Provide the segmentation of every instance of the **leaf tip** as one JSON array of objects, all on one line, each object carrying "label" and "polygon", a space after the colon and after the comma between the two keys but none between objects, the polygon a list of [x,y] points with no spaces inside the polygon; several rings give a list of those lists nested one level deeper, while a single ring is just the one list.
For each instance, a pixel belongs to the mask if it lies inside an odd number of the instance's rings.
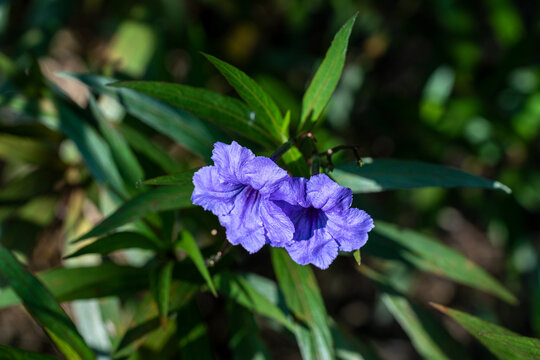
[{"label": "leaf tip", "polygon": [[433,307],[439,311],[445,314],[448,314],[450,309],[440,304],[432,302],[429,302],[429,305]]}]

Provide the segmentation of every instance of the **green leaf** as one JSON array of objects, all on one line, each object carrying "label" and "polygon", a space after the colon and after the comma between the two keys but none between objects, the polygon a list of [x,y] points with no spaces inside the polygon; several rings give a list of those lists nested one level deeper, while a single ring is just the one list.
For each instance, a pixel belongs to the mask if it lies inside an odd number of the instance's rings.
[{"label": "green leaf", "polygon": [[335,342],[336,356],[338,360],[381,360],[374,349],[369,344],[359,340],[355,335],[347,333],[346,331],[333,322],[330,324],[331,328],[332,336]]},{"label": "green leaf", "polygon": [[193,178],[194,173],[200,169],[195,169],[189,170],[179,173],[170,175],[161,176],[156,178],[146,180],[141,183],[143,185],[174,185],[183,186],[187,185],[192,184]]},{"label": "green leaf", "polygon": [[[135,292],[147,287],[149,283],[148,273],[148,269],[128,266],[121,266],[109,263],[97,266],[70,268],[56,268],[42,272],[37,275],[38,279],[50,290],[57,300],[61,302],[79,299],[84,299],[111,296],[116,296]],[[0,290],[0,308],[2,308],[20,303],[20,299],[12,289],[6,288]],[[77,278],[77,282],[72,280]]]},{"label": "green leaf", "polygon": [[117,232],[103,237],[81,248],[72,254],[64,258],[66,259],[88,254],[101,254],[103,255],[111,253],[118,250],[132,248],[145,249],[157,251],[159,250],[159,244],[147,237],[139,233],[133,232]]},{"label": "green leaf", "polygon": [[[132,321],[132,326],[126,330],[114,351],[114,358],[120,358],[131,355],[136,348],[140,346],[149,335],[160,326],[159,311],[153,298],[150,294],[140,301]],[[183,281],[172,281],[169,296],[169,314],[178,311],[188,303],[199,290],[199,286]]]},{"label": "green leaf", "polygon": [[110,147],[111,151],[120,171],[123,175],[127,183],[134,187],[137,181],[141,181],[144,177],[144,172],[137,159],[121,134],[116,127],[112,126],[104,117],[93,96],[89,95],[89,106],[99,126],[100,130]]},{"label": "green leaf", "polygon": [[540,359],[540,339],[524,337],[509,330],[460,311],[456,310],[438,304],[430,303],[433,307],[452,318],[462,326],[492,352],[498,358],[502,360],[515,360],[536,359]]},{"label": "green leaf", "polygon": [[120,131],[132,148],[145,156],[164,170],[165,172],[172,173],[178,172],[182,170],[179,164],[172,159],[163,149],[154,143],[146,136],[125,124],[120,124]]},{"label": "green leaf", "polygon": [[226,305],[226,311],[228,323],[231,333],[229,343],[229,347],[233,355],[233,359],[238,360],[263,360],[272,358],[264,342],[259,333],[259,329],[254,317],[253,313],[238,305],[234,302],[228,301]]},{"label": "green leaf", "polygon": [[34,352],[27,351],[12,347],[3,345],[0,345],[0,358],[4,360],[58,360],[57,358],[47,355]]},{"label": "green leaf", "polygon": [[180,351],[181,357],[183,359],[197,358],[203,360],[211,360],[215,357],[212,354],[212,347],[208,337],[206,325],[200,313],[200,311],[196,303],[192,301],[184,307],[180,309],[177,319],[177,330],[180,338],[177,345]]},{"label": "green leaf", "polygon": [[496,280],[476,264],[466,258],[458,252],[440,243],[436,240],[410,230],[400,229],[394,225],[377,220],[373,231],[397,243],[410,251],[402,254],[405,258],[421,269],[435,274],[492,294],[509,303],[513,304],[517,303],[517,299]]},{"label": "green leaf", "polygon": [[[271,250],[273,267],[281,290],[285,298],[288,307],[295,316],[297,318],[304,322],[309,329],[309,334],[313,340],[313,346],[309,348],[317,350],[309,353],[302,352],[303,357],[319,359],[335,359],[334,349],[325,306],[320,293],[314,274],[309,266],[302,266],[295,263],[289,256],[284,249],[272,248]],[[308,334],[302,329],[296,328],[297,341],[305,341]]]},{"label": "green leaf", "polygon": [[302,113],[299,128],[302,129],[306,122],[309,118],[309,125],[313,124],[318,119],[331,97],[339,81],[344,66],[347,48],[349,39],[357,14],[354,14],[342,27],[335,36],[323,60],[304,95],[302,103]]},{"label": "green leaf", "polygon": [[490,180],[452,168],[428,163],[391,159],[364,159],[365,166],[358,167],[353,163],[337,166],[334,171],[329,174],[336,182],[345,187],[351,188],[354,193],[368,193],[388,190],[433,187],[440,187],[447,188],[458,187],[483,188],[501,190],[507,193],[511,193],[510,189],[505,185],[499,182]]},{"label": "green leaf", "polygon": [[209,125],[194,116],[148,96],[129,89],[122,89],[111,87],[105,85],[116,81],[115,79],[91,75],[66,73],[60,74],[77,79],[97,92],[101,94],[107,95],[119,101],[124,107],[128,113],[162,134],[166,135],[188,149],[206,158],[212,148],[213,144],[217,139]]},{"label": "green leaf", "polygon": [[154,97],[169,103],[191,113],[196,116],[208,120],[235,132],[263,145],[269,147],[275,146],[278,142],[269,135],[268,132],[258,125],[254,120],[254,115],[245,104],[238,100],[218,94],[208,90],[176,84],[154,82],[131,81],[127,82],[118,82],[110,85],[115,87],[128,88]]},{"label": "green leaf", "polygon": [[180,235],[180,239],[175,246],[184,250],[193,262],[200,273],[206,282],[209,288],[213,295],[217,297],[217,292],[209,272],[205,264],[205,262],[200,250],[195,240],[191,234],[187,231],[183,231]]},{"label": "green leaf", "polygon": [[100,236],[112,231],[121,226],[139,219],[149,214],[161,211],[184,208],[192,206],[191,198],[191,194],[193,190],[193,185],[188,185],[184,186],[172,186],[153,188],[134,197],[126,202],[118,209],[90,231],[75,241],[78,241],[93,237]]},{"label": "green leaf", "polygon": [[423,357],[428,360],[450,360],[433,340],[428,332],[423,326],[419,318],[406,298],[397,294],[382,293],[381,298],[386,307],[392,314],[410,338],[414,346]]},{"label": "green leaf", "polygon": [[167,318],[169,310],[169,301],[173,270],[174,268],[174,261],[167,261],[167,262],[158,267],[157,271],[153,275],[154,280],[151,282],[153,286],[155,300],[158,306],[159,315],[161,323],[163,328],[165,328],[167,322]]},{"label": "green leaf", "polygon": [[53,296],[42,283],[27,271],[23,267],[8,250],[0,247],[0,278],[10,285],[34,319],[44,327],[48,333],[57,338],[62,339],[63,345],[57,343],[65,355],[70,359],[95,359],[95,356],[77,331],[74,325]]},{"label": "green leaf", "polygon": [[222,295],[249,309],[259,313],[276,321],[284,326],[288,329],[294,332],[295,328],[294,324],[290,321],[280,309],[274,305],[251,286],[249,282],[241,276],[225,271],[214,276],[213,280],[218,292]]},{"label": "green leaf", "polygon": [[255,111],[256,119],[262,119],[258,122],[263,127],[272,133],[275,138],[282,141],[286,141],[288,137],[288,131],[282,131],[284,120],[277,105],[271,97],[251,78],[243,72],[235,67],[213,56],[207,54],[203,54],[221,73],[225,77],[229,83],[238,93],[243,100]]},{"label": "green leaf", "polygon": [[[31,164],[43,165],[50,164],[52,160],[57,158],[56,152],[52,144],[46,144],[45,142],[41,142],[34,138],[16,136],[8,134],[0,134],[0,158],[8,160],[12,160],[19,161]],[[17,149],[17,152],[12,150]]]},{"label": "green leaf", "polygon": [[99,134],[71,109],[57,101],[57,107],[59,112],[60,126],[60,130],[75,143],[77,147],[94,178],[99,182],[103,184],[109,184],[121,195],[128,196],[122,179],[114,161],[108,145]]}]

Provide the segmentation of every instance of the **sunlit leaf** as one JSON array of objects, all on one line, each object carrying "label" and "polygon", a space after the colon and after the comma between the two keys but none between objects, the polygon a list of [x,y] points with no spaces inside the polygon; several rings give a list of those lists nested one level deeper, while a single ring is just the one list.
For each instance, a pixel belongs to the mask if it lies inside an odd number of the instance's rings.
[{"label": "sunlit leaf", "polygon": [[98,93],[110,96],[120,102],[129,114],[136,118],[157,131],[169,137],[188,149],[204,157],[209,154],[213,144],[217,139],[210,127],[194,116],[148,96],[129,89],[123,89],[111,87],[106,85],[115,81],[115,79],[92,75],[82,74],[62,73],[63,75],[75,78],[90,87]]},{"label": "sunlit leaf", "polygon": [[507,193],[512,192],[507,186],[497,181],[490,180],[456,169],[439,165],[419,162],[391,159],[364,159],[364,166],[358,167],[355,162],[337,166],[329,175],[341,185],[352,189],[353,193],[363,193],[378,192],[388,190],[417,188],[434,187],[452,188],[456,187],[483,188],[501,190]]},{"label": "sunlit leaf", "polygon": [[167,102],[193,114],[194,115],[213,122],[248,138],[265,146],[273,147],[277,142],[266,131],[255,122],[255,113],[250,111],[248,107],[239,100],[221,95],[205,89],[191,87],[177,84],[153,82],[143,82],[131,81],[129,82],[118,82],[110,85],[111,86],[135,90]]},{"label": "sunlit leaf", "polygon": [[229,272],[222,272],[214,276],[213,280],[217,290],[221,295],[230,299],[247,308],[272,319],[283,325],[290,330],[294,332],[294,326],[281,310],[272,304],[249,284],[243,277]]},{"label": "sunlit leaf", "polygon": [[8,283],[20,299],[25,307],[35,320],[43,326],[53,339],[62,339],[62,344],[56,342],[60,349],[70,359],[95,359],[95,355],[86,344],[69,318],[57,302],[53,295],[44,287],[42,283],[27,271],[23,267],[8,250],[0,247],[0,276],[4,282]]},{"label": "sunlit leaf", "polygon": [[454,319],[493,353],[498,358],[502,360],[523,360],[536,359],[540,358],[540,339],[521,336],[509,330],[460,311],[456,310],[437,304],[431,303],[435,308]]},{"label": "sunlit leaf", "polygon": [[484,291],[494,295],[510,303],[516,303],[517,299],[496,280],[476,264],[466,258],[458,252],[448,247],[433,239],[411,230],[401,229],[394,225],[377,220],[373,231],[399,244],[411,251],[402,255],[422,270],[431,272],[437,275],[445,277],[455,281]]},{"label": "sunlit leaf", "polygon": [[289,256],[284,249],[272,248],[272,261],[275,273],[281,290],[285,298],[288,307],[295,317],[304,322],[309,329],[309,334],[301,328],[296,329],[297,341],[306,342],[306,337],[311,336],[314,344],[310,347],[305,347],[309,352],[302,352],[303,358],[327,359],[331,359],[335,358],[333,343],[328,322],[328,316],[314,275],[310,267],[296,264]]},{"label": "sunlit leaf", "polygon": [[303,128],[306,122],[311,124],[318,120],[318,119],[331,97],[339,81],[344,65],[349,38],[357,15],[355,13],[342,27],[335,36],[323,60],[304,95],[302,103],[302,113],[299,128]]},{"label": "sunlit leaf", "polygon": [[180,239],[175,246],[184,250],[193,262],[200,273],[206,282],[210,290],[214,296],[218,296],[216,290],[210,274],[205,264],[205,262],[200,250],[195,240],[191,234],[187,231],[183,231],[180,235]]},{"label": "sunlit leaf", "polygon": [[170,186],[153,188],[132,198],[126,202],[118,209],[90,231],[84,235],[80,237],[77,241],[106,234],[121,226],[139,219],[149,214],[160,211],[184,208],[192,206],[191,195],[193,188],[192,184],[184,186]]},{"label": "sunlit leaf", "polygon": [[279,108],[271,97],[252,79],[242,71],[231,65],[211,55],[203,54],[221,73],[227,80],[232,87],[237,91],[240,96],[256,114],[256,122],[269,131],[278,139],[282,141],[286,141],[288,137],[288,131],[282,131],[283,127],[283,120]]}]

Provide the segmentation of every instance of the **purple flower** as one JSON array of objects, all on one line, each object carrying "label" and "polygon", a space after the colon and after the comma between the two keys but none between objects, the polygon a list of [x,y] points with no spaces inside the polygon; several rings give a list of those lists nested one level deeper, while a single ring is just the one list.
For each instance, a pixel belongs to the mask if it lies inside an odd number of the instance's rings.
[{"label": "purple flower", "polygon": [[288,216],[294,224],[295,229],[293,239],[284,246],[294,261],[302,265],[311,264],[325,270],[337,256],[339,251],[351,251],[361,248],[366,242],[368,237],[367,233],[374,227],[372,218],[365,211],[350,207],[352,202],[352,191],[339,185],[323,173],[312,177],[308,180],[304,178],[292,178],[281,187],[272,197]]},{"label": "purple flower", "polygon": [[199,205],[217,215],[221,224],[225,227],[228,240],[235,245],[240,244],[251,253],[256,252],[266,243],[281,245],[290,241],[293,237],[294,227],[291,221],[277,204],[269,200],[270,195],[278,189],[284,181],[290,179],[287,173],[267,157],[257,157],[248,149],[233,141],[231,145],[217,142],[214,146],[212,159],[216,165],[201,168],[193,177],[194,190],[191,199],[195,205]]}]

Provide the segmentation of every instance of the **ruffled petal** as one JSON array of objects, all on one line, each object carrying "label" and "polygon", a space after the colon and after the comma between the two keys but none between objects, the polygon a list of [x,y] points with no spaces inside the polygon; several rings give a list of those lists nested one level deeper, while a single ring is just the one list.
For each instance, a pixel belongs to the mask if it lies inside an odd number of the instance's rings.
[{"label": "ruffled petal", "polygon": [[293,178],[289,178],[282,182],[279,187],[275,192],[270,195],[271,200],[279,201],[283,201],[289,204],[294,205],[298,205],[302,207],[306,208],[310,206],[306,199],[306,185],[308,180],[305,178],[295,177]]},{"label": "ruffled petal", "polygon": [[221,223],[226,229],[227,239],[234,245],[240,244],[250,253],[258,251],[266,242],[265,232],[261,215],[261,195],[255,190],[247,186],[235,197],[234,207],[230,213],[219,217]]},{"label": "ruffled petal", "polygon": [[232,184],[224,181],[219,175],[215,166],[206,166],[197,171],[193,177],[194,190],[191,197],[193,204],[202,206],[206,210],[212,211],[216,215],[223,215],[229,213],[234,206],[235,197],[245,186],[237,184]]},{"label": "ruffled petal", "polygon": [[297,263],[303,265],[310,264],[310,263],[322,269],[326,269],[338,255],[338,245],[329,233],[323,229],[320,229],[315,231],[312,237],[308,240],[294,241],[287,245],[286,249],[293,260]]},{"label": "ruffled petal", "polygon": [[246,162],[242,170],[242,182],[249,185],[260,192],[261,195],[266,196],[274,192],[280,187],[281,183],[289,177],[286,171],[279,167],[275,162],[268,158],[258,156]]},{"label": "ruffled petal", "polygon": [[352,208],[337,214],[328,215],[328,219],[326,228],[339,245],[339,251],[353,251],[359,249],[367,242],[368,236],[368,232],[374,227],[373,220],[365,211],[356,208]]},{"label": "ruffled petal", "polygon": [[255,158],[255,156],[252,151],[244,147],[243,147],[234,141],[229,145],[217,141],[214,146],[212,158],[219,173],[226,181],[237,183],[241,182],[242,173],[246,162]]},{"label": "ruffled petal", "polygon": [[352,201],[352,191],[349,189],[341,186],[324,174],[318,174],[310,178],[306,185],[306,197],[313,207],[320,209],[326,212],[344,210],[350,208]]},{"label": "ruffled petal", "polygon": [[268,200],[261,200],[261,215],[268,240],[272,246],[282,247],[291,240],[292,240],[295,229],[293,224],[289,218],[277,204]]}]

